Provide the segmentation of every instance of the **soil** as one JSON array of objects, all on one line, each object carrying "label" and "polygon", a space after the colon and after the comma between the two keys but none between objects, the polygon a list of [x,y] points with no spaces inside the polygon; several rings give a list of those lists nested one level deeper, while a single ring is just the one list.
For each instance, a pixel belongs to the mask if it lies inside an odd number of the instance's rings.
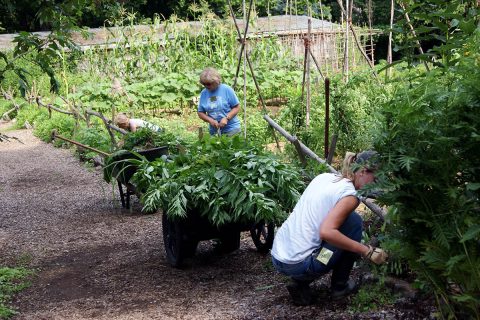
[{"label": "soil", "polygon": [[[194,257],[181,269],[173,268],[167,263],[162,237],[161,213],[147,214],[141,212],[141,204],[135,199],[130,210],[122,208],[117,188],[103,181],[101,168],[87,168],[74,156],[71,150],[56,148],[35,138],[30,130],[7,130],[8,124],[0,123],[0,132],[19,139],[0,143],[0,266],[26,266],[36,271],[31,280],[31,286],[14,297],[12,305],[19,313],[12,319],[432,319],[435,311],[430,301],[403,297],[393,304],[385,306],[377,305],[378,310],[360,313],[351,311],[351,297],[337,303],[328,298],[328,275],[313,283],[320,296],[315,304],[305,307],[293,306],[285,286],[289,279],[273,271],[269,256],[258,253],[248,233],[242,233],[240,249],[226,255],[216,255],[211,241],[201,242]],[[353,277],[360,278],[361,269],[355,269]]]}]

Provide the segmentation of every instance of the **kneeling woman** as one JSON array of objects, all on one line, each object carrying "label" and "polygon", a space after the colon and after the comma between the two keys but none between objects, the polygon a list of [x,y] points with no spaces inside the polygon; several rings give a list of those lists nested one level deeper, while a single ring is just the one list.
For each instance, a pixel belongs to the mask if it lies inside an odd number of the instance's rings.
[{"label": "kneeling woman", "polygon": [[388,256],[383,250],[365,245],[361,243],[362,229],[362,218],[354,211],[360,202],[356,191],[375,180],[376,160],[377,153],[373,151],[365,151],[356,155],[352,153],[345,159],[342,175],[336,175],[332,173],[323,173],[314,178],[302,195],[291,214],[279,229],[275,237],[271,253],[273,265],[281,273],[291,277],[292,281],[287,287],[295,305],[308,305],[314,301],[309,286],[311,282],[332,270],[331,284],[332,298],[336,299],[344,297],[356,289],[355,281],[349,280],[350,273],[356,259],[361,255],[378,264],[384,262]]}]

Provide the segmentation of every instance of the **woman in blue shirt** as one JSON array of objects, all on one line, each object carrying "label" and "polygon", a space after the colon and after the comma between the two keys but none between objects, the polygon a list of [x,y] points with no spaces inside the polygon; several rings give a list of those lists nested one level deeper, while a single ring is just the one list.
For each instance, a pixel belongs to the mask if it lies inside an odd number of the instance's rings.
[{"label": "woman in blue shirt", "polygon": [[213,68],[207,68],[200,74],[200,83],[205,87],[200,94],[199,104],[197,109],[199,118],[209,123],[209,131],[211,135],[220,134],[225,134],[230,136],[239,133],[241,130],[240,121],[237,116],[240,109],[239,105],[239,101],[233,89],[228,85],[221,83],[221,77],[217,70]]}]

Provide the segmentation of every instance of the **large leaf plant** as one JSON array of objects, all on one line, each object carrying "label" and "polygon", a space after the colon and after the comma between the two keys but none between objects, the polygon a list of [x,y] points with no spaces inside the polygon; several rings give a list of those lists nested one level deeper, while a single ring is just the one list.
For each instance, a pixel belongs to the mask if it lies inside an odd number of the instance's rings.
[{"label": "large leaf plant", "polygon": [[297,168],[291,165],[283,163],[276,157],[248,144],[239,137],[207,137],[188,146],[176,155],[172,155],[170,161],[159,160],[154,162],[142,161],[133,179],[138,187],[145,191],[142,197],[145,211],[163,209],[165,214],[175,218],[188,218],[189,214],[200,214],[213,224],[219,226],[230,223],[249,223],[262,221],[279,222],[285,218],[294,206],[304,188],[304,184]]},{"label": "large leaf plant", "polygon": [[435,294],[439,308],[445,318],[470,319],[480,319],[480,167],[479,163],[480,153],[480,77],[478,72],[480,65],[480,28],[477,33],[459,49],[457,63],[447,68],[434,69],[424,77],[413,79],[404,88],[400,87],[391,101],[384,105],[384,111],[387,121],[376,147],[386,160],[383,169],[384,177],[388,177],[384,185],[386,192],[379,200],[389,206],[391,223],[389,229],[392,255],[406,259],[417,275],[418,282],[424,289]]}]

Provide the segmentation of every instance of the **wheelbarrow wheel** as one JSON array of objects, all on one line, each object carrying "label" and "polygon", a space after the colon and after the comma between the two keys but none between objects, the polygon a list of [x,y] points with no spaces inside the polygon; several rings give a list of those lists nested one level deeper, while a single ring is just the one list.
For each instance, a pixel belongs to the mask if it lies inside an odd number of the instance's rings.
[{"label": "wheelbarrow wheel", "polygon": [[185,258],[189,258],[194,256],[198,245],[199,241],[194,239],[190,239],[186,241],[184,241],[184,249],[185,255],[184,253]]},{"label": "wheelbarrow wheel", "polygon": [[262,253],[266,253],[272,248],[274,237],[275,223],[269,223],[261,222],[256,224],[250,229],[250,233],[253,241],[256,247],[258,252]]},{"label": "wheelbarrow wheel", "polygon": [[220,254],[226,254],[234,251],[240,248],[240,231],[237,227],[227,226],[222,229],[220,233],[219,240],[215,247],[215,251]]},{"label": "wheelbarrow wheel", "polygon": [[181,267],[184,259],[190,252],[187,252],[186,248],[185,233],[185,229],[182,224],[182,222],[177,220],[169,219],[165,213],[162,216],[163,237],[167,261],[174,267]]}]

